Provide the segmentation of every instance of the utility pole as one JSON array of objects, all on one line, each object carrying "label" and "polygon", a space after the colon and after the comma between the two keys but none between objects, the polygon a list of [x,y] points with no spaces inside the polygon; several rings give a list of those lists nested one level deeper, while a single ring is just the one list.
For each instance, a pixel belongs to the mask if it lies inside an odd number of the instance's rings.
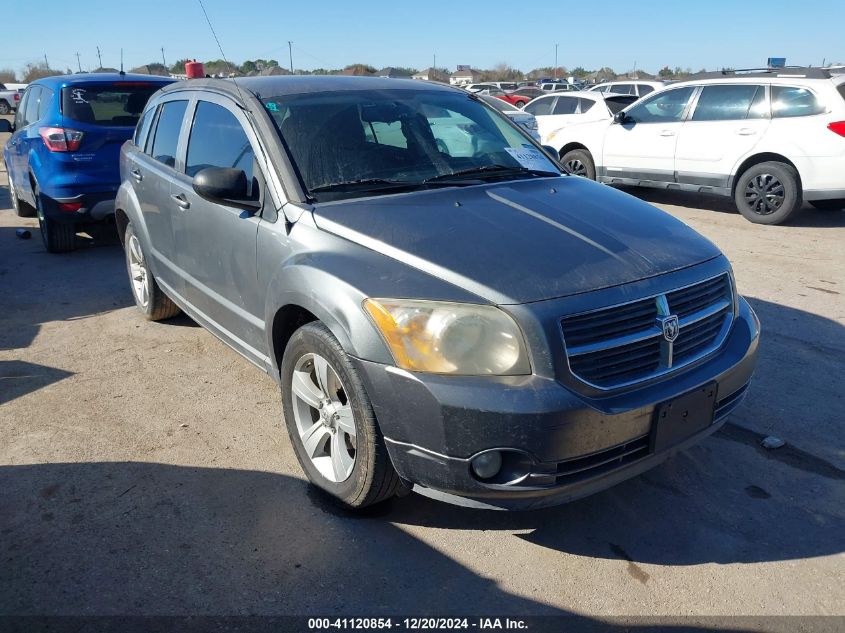
[{"label": "utility pole", "polygon": [[49,68],[49,65],[46,53],[44,56],[45,63],[45,67],[48,68]]},{"label": "utility pole", "polygon": [[294,70],[292,59],[292,42],[288,41],[289,46],[289,50],[290,70],[291,74],[293,74]]},{"label": "utility pole", "polygon": [[555,62],[554,75],[554,79],[557,80],[558,68],[558,46],[559,46],[556,42],[555,47]]},{"label": "utility pole", "polygon": [[436,73],[436,52],[433,56],[433,61],[432,72],[435,73]]},{"label": "utility pole", "polygon": [[80,56],[79,52],[76,52],[76,54],[78,65],[78,70],[80,73],[82,72],[81,67]]},{"label": "utility pole", "polygon": [[100,51],[99,46],[96,47],[97,51],[99,66],[99,68],[102,68],[101,52]]},{"label": "utility pole", "polygon": [[162,61],[163,65],[165,68],[167,67],[165,57],[164,49],[165,48],[161,47]]}]

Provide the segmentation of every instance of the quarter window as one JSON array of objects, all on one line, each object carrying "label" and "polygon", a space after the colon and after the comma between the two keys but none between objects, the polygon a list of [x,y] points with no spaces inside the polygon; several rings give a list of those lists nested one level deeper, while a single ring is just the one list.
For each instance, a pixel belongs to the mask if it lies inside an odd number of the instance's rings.
[{"label": "quarter window", "polygon": [[209,102],[200,101],[197,106],[188,147],[185,170],[187,175],[193,177],[201,170],[210,167],[234,168],[244,170],[249,186],[248,196],[257,198],[257,189],[253,183],[255,160],[255,153],[243,127],[234,114],[225,107]]},{"label": "quarter window", "polygon": [[580,113],[583,114],[587,112],[594,106],[596,102],[590,99],[580,98]]},{"label": "quarter window", "polygon": [[694,87],[684,87],[657,93],[628,110],[626,120],[633,123],[666,123],[682,121],[685,109],[694,91]]},{"label": "quarter window", "polygon": [[806,88],[777,86],[772,86],[772,117],[783,118],[813,115],[822,113],[826,110],[817,100],[814,94]]},{"label": "quarter window", "polygon": [[[750,85],[709,85],[703,87],[692,118],[693,121],[743,120],[748,117],[758,92],[764,95],[765,91],[762,86]],[[755,115],[760,111],[759,101]]]},{"label": "quarter window", "polygon": [[654,87],[646,84],[642,84],[638,86],[639,97],[642,97],[648,95],[654,91]]},{"label": "quarter window", "polygon": [[149,128],[154,117],[155,108],[151,108],[144,113],[137,126],[133,139],[133,143],[138,147],[143,147],[145,138],[146,138]]},{"label": "quarter window", "polygon": [[42,89],[40,86],[36,86],[31,89],[26,105],[24,116],[24,125],[28,125],[38,120],[38,113],[40,106],[40,100]]},{"label": "quarter window", "polygon": [[175,167],[179,135],[187,105],[187,101],[169,101],[162,105],[156,128],[151,154],[154,159],[170,167]]}]

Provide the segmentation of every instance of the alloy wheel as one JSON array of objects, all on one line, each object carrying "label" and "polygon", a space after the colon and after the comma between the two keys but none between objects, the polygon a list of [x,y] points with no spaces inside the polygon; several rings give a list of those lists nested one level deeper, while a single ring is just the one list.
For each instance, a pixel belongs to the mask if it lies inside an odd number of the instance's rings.
[{"label": "alloy wheel", "polygon": [[130,275],[134,294],[138,302],[145,308],[149,302],[150,295],[149,288],[149,275],[139,240],[136,235],[130,235],[128,252]]},{"label": "alloy wheel", "polygon": [[745,201],[749,208],[755,213],[759,215],[769,215],[780,209],[785,199],[785,190],[783,185],[779,179],[775,176],[767,173],[763,173],[756,176],[751,179],[746,186],[745,193]]},{"label": "alloy wheel", "polygon": [[311,462],[324,478],[334,483],[339,483],[349,478],[355,465],[356,455],[356,425],[347,393],[338,374],[325,358],[317,354],[309,353],[302,356],[295,364],[291,380],[292,403],[295,425],[306,454]]},{"label": "alloy wheel", "polygon": [[575,159],[570,159],[563,164],[564,168],[566,172],[572,175],[587,177],[587,169],[585,164],[581,160]]}]

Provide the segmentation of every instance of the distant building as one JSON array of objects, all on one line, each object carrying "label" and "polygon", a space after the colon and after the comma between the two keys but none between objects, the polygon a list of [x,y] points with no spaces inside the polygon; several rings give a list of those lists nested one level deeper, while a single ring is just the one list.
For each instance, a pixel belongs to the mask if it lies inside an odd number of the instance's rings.
[{"label": "distant building", "polygon": [[449,82],[452,85],[461,85],[475,83],[480,81],[481,77],[480,71],[472,69],[467,66],[459,66],[457,70],[450,75]]},{"label": "distant building", "polygon": [[412,76],[406,71],[401,70],[391,67],[387,67],[378,71],[376,74],[378,77],[387,78],[397,78],[406,79]]},{"label": "distant building", "polygon": [[412,76],[412,79],[419,80],[445,82],[449,81],[449,77],[433,68],[428,68],[417,73]]}]

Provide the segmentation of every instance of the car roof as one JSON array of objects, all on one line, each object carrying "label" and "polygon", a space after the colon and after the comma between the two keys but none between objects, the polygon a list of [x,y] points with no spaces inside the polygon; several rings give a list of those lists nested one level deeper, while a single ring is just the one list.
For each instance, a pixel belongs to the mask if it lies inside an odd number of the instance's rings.
[{"label": "car roof", "polygon": [[30,85],[42,85],[52,88],[60,88],[79,84],[129,82],[160,83],[173,83],[175,80],[169,77],[153,75],[124,73],[75,73],[70,75],[59,75],[36,80]]},{"label": "car roof", "polygon": [[191,79],[172,84],[163,88],[164,93],[179,90],[209,90],[215,92],[222,92],[240,101],[240,91],[245,90],[260,98],[264,97],[352,90],[405,90],[446,91],[467,94],[460,88],[431,82],[409,79],[396,79],[376,77],[332,76],[311,75],[305,76],[292,75],[286,76],[248,77],[233,79]]}]

